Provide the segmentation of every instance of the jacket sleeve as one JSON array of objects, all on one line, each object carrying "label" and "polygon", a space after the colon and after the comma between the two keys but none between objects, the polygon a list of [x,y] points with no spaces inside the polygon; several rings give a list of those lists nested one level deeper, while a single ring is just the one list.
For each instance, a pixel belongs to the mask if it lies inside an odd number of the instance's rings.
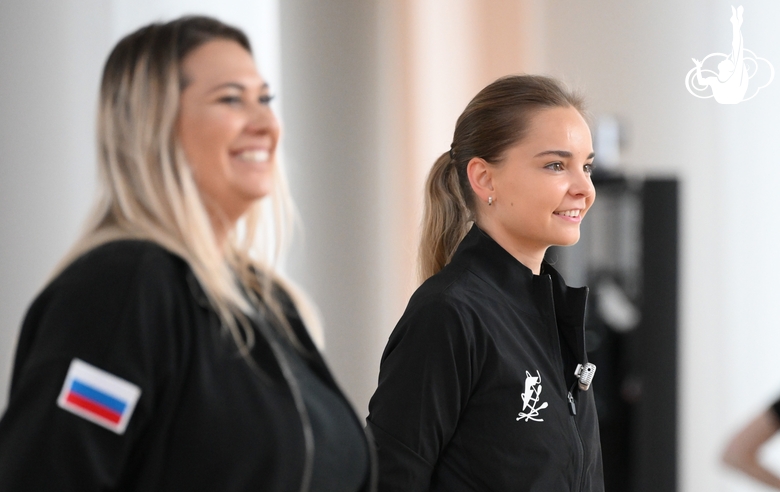
[{"label": "jacket sleeve", "polygon": [[382,358],[378,387],[370,402],[367,423],[375,438],[379,465],[379,490],[412,492],[429,490],[433,471],[440,454],[453,435],[461,412],[468,400],[479,366],[469,320],[444,300],[426,302],[404,315],[391,335]]},{"label": "jacket sleeve", "polygon": [[[155,395],[165,390],[163,383],[175,358],[170,350],[170,327],[176,316],[171,308],[175,295],[164,271],[166,265],[153,265],[131,252],[117,260],[92,257],[69,268],[42,293],[29,310],[19,339],[8,407],[0,423],[0,489],[6,492],[25,491],[93,491],[115,489],[122,480],[130,457],[154,411]],[[123,434],[119,434],[62,408],[57,404],[70,364],[76,358],[140,388],[140,396]]]}]

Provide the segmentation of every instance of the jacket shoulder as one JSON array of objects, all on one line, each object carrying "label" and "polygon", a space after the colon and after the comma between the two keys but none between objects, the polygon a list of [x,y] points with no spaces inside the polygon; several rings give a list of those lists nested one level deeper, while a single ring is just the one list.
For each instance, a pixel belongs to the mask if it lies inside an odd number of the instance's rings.
[{"label": "jacket shoulder", "polygon": [[17,350],[16,370],[32,353],[36,354],[35,360],[48,360],[91,354],[97,357],[107,357],[104,347],[116,346],[123,334],[133,334],[133,340],[146,342],[174,336],[173,329],[195,302],[188,287],[186,262],[156,244],[147,241],[123,240],[104,244],[87,252],[75,260],[50,282],[32,303],[24,320]]},{"label": "jacket shoulder", "polygon": [[31,313],[43,304],[47,305],[57,299],[70,299],[81,304],[95,304],[99,306],[114,302],[124,302],[135,293],[158,306],[172,303],[176,297],[189,293],[188,280],[190,269],[184,260],[153,242],[138,240],[120,240],[101,245],[85,253],[76,259],[49,283],[30,307]]},{"label": "jacket shoulder", "polygon": [[[29,309],[17,345],[8,409],[0,425],[0,476],[7,477],[12,473],[29,484],[47,482],[45,486],[25,487],[31,490],[54,489],[50,475],[35,476],[31,467],[11,471],[6,458],[13,446],[21,446],[31,454],[75,465],[59,476],[63,483],[81,484],[80,489],[97,490],[100,479],[116,483],[115,476],[126,462],[132,447],[139,442],[166,398],[178,391],[193,353],[192,333],[203,318],[198,317],[197,306],[187,290],[187,264],[151,242],[122,240],[105,244],[88,251],[70,264],[48,284]],[[120,408],[128,427],[109,440],[107,430],[95,425],[92,420],[57,403],[67,384],[75,360],[81,363],[81,373],[100,380],[109,397],[125,398],[127,388],[135,386],[137,403]],[[78,449],[92,450],[85,454]]]},{"label": "jacket shoulder", "polygon": [[422,337],[421,344],[441,345],[445,340],[450,340],[445,345],[457,339],[466,346],[471,346],[480,336],[478,309],[476,302],[474,281],[471,274],[465,269],[449,268],[426,280],[413,294],[402,316],[399,320],[389,340],[388,348],[402,338],[413,338]]},{"label": "jacket shoulder", "polygon": [[443,270],[429,278],[417,289],[410,299],[407,311],[411,308],[417,309],[435,307],[463,314],[471,309],[480,295],[487,287],[479,277],[475,275],[467,268],[461,265],[449,264]]},{"label": "jacket shoulder", "polygon": [[188,268],[185,261],[162,247],[150,241],[138,240],[120,240],[107,243],[86,252],[71,263],[49,285],[55,287],[60,283],[78,282],[87,279],[94,281],[101,278],[108,280],[132,280],[144,283],[153,283],[155,279],[164,279],[170,281],[171,279],[184,276]]}]

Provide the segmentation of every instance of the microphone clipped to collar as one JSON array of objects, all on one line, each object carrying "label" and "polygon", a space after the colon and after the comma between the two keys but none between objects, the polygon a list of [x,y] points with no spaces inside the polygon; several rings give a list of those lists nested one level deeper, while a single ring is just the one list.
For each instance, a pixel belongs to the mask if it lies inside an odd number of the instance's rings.
[{"label": "microphone clipped to collar", "polygon": [[578,378],[579,382],[579,388],[584,391],[586,391],[589,389],[595,374],[596,368],[595,364],[589,363],[584,364],[586,365],[578,364],[574,373]]}]

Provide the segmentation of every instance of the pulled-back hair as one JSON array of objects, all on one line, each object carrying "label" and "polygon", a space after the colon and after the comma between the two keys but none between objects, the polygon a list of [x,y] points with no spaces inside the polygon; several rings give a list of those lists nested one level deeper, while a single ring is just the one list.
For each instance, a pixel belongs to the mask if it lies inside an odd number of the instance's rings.
[{"label": "pulled-back hair", "polygon": [[458,245],[476,218],[476,199],[468,178],[467,167],[471,159],[477,157],[492,165],[500,165],[508,148],[520,142],[526,136],[531,118],[541,109],[557,107],[573,107],[582,113],[585,109],[582,98],[564,88],[561,83],[549,77],[530,75],[513,75],[500,78],[481,90],[470,102],[457,120],[451,148],[437,159],[428,175],[425,191],[425,201],[418,263],[419,277],[422,282],[443,268],[451,259]]},{"label": "pulled-back hair", "polygon": [[[292,207],[285,179],[278,163],[274,168],[274,187],[269,197],[256,203],[240,220],[240,234],[231,232],[222,252],[217,244],[213,228],[176,133],[180,95],[188,83],[181,67],[185,56],[212,39],[234,41],[251,53],[250,41],[242,31],[209,17],[187,16],[165,23],[154,23],[141,28],[119,41],[109,56],[104,68],[100,92],[98,123],[99,194],[83,234],[59,265],[58,272],[85,252],[101,244],[118,239],[142,239],[152,241],[184,259],[193,271],[215,310],[245,355],[254,338],[245,317],[253,311],[245,296],[259,300],[289,330],[278,302],[271,293],[280,288],[299,301],[299,297],[272,269],[276,258],[285,247],[292,217]],[[308,313],[303,302],[303,314]]]}]

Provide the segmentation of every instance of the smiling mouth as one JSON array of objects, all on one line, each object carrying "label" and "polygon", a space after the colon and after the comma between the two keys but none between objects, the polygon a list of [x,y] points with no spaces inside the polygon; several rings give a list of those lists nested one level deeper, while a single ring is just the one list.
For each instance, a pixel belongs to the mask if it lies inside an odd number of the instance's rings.
[{"label": "smiling mouth", "polygon": [[247,150],[234,155],[237,159],[245,162],[256,163],[260,163],[267,162],[270,157],[270,152],[267,150]]},{"label": "smiling mouth", "polygon": [[552,213],[555,215],[563,216],[568,217],[579,217],[582,210],[578,209],[574,209],[576,210],[557,211]]}]

